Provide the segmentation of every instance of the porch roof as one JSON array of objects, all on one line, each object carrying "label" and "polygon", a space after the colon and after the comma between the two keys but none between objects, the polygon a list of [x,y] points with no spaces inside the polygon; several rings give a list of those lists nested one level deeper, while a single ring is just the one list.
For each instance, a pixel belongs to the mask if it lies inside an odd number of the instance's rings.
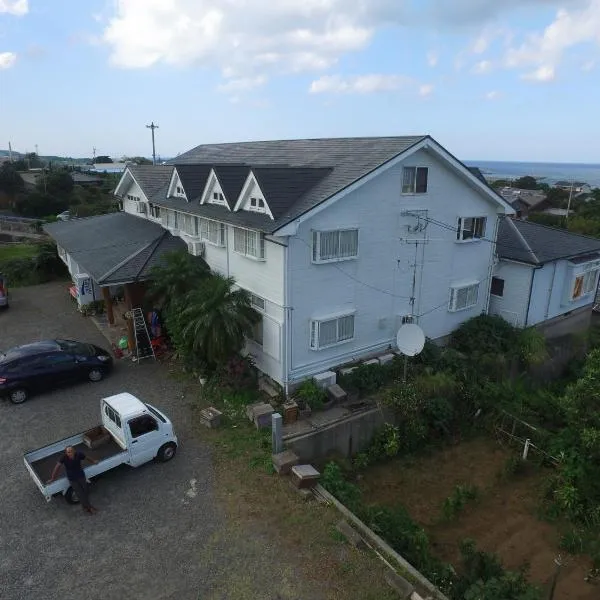
[{"label": "porch roof", "polygon": [[173,236],[156,223],[122,212],[92,217],[58,222],[45,225],[44,229],[97,284],[101,286],[129,283],[149,279],[151,269],[160,263],[167,252],[186,249],[185,243],[179,238]]}]

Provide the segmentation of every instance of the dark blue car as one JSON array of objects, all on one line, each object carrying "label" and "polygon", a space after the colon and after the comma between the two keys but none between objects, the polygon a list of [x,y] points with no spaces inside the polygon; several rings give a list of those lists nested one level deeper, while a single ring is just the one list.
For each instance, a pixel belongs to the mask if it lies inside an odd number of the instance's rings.
[{"label": "dark blue car", "polygon": [[26,401],[31,394],[44,391],[76,381],[87,380],[94,382],[100,381],[112,368],[113,360],[109,352],[95,345],[69,340],[45,340],[13,348],[0,353],[0,396],[5,396],[16,405]]}]

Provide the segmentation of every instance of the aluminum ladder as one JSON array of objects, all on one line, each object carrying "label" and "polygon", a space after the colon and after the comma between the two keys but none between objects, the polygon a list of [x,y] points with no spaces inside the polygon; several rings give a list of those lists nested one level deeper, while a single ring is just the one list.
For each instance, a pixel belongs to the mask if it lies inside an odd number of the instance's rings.
[{"label": "aluminum ladder", "polygon": [[136,361],[138,362],[143,359],[148,358],[152,358],[156,361],[156,358],[149,333],[146,321],[142,309],[138,307],[132,309],[132,316],[136,346]]}]

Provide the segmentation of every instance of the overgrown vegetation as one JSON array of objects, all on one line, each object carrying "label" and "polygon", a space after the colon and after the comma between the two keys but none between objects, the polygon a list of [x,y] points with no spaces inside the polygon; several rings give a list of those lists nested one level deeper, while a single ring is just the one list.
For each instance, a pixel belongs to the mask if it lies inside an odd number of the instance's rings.
[{"label": "overgrown vegetation", "polygon": [[[325,468],[321,480],[322,485],[358,516],[452,600],[541,600],[541,590],[527,581],[526,571],[507,571],[495,555],[477,550],[474,542],[466,539],[461,545],[461,562],[457,569],[437,558],[432,550],[429,538],[424,529],[412,520],[405,508],[401,504],[392,508],[363,504],[359,487],[347,479],[339,465],[331,461]],[[452,498],[461,498],[452,502],[463,507],[466,502],[475,499],[477,494],[474,488],[465,486],[455,489]]]},{"label": "overgrown vegetation", "polygon": [[322,410],[324,405],[327,401],[327,394],[325,390],[317,385],[313,379],[308,379],[300,385],[295,394],[300,403],[302,409],[303,405],[307,405],[314,411]]},{"label": "overgrown vegetation", "polygon": [[0,247],[0,270],[7,279],[9,288],[37,284],[68,277],[68,272],[65,265],[58,256],[56,246],[53,242],[44,242],[37,244],[25,244],[17,251],[18,245]]}]

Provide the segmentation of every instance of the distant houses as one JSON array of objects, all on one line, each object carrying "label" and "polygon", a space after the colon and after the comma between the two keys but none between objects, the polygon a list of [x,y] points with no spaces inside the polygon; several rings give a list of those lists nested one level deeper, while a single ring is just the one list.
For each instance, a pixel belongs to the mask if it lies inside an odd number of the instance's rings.
[{"label": "distant houses", "polygon": [[498,190],[499,194],[511,205],[516,212],[517,218],[527,218],[530,212],[535,211],[541,211],[549,207],[546,198],[546,192],[539,190],[533,190],[517,189],[509,187],[505,187]]}]

